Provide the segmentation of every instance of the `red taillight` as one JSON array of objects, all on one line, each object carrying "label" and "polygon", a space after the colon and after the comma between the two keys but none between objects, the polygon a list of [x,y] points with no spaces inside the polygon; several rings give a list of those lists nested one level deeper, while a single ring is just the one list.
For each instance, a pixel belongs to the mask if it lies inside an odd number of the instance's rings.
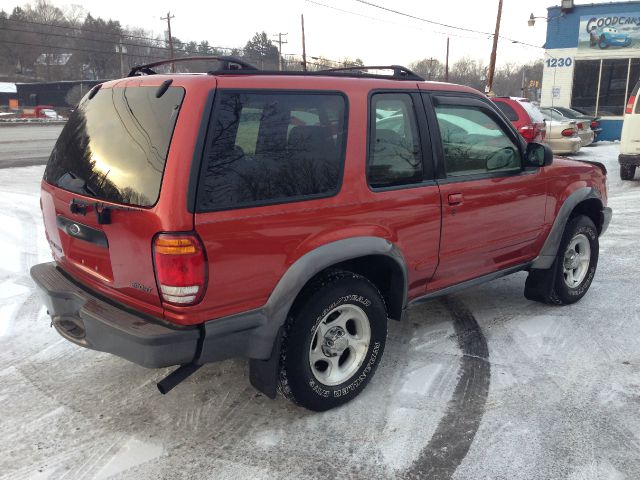
[{"label": "red taillight", "polygon": [[591,129],[593,130],[597,129],[600,125],[601,124],[597,121],[592,121],[590,125],[591,125]]},{"label": "red taillight", "polygon": [[197,236],[190,234],[160,234],[154,239],[153,248],[156,277],[162,300],[167,303],[181,306],[192,305],[200,301],[206,288],[207,264],[203,245]]},{"label": "red taillight", "polygon": [[519,131],[520,133],[524,138],[527,142],[531,142],[535,140],[536,134],[536,130],[534,126],[535,125],[529,124],[521,127],[520,127]]},{"label": "red taillight", "polygon": [[636,100],[636,96],[632,95],[631,95],[627,104],[625,111],[626,114],[632,114],[633,112],[633,108]]},{"label": "red taillight", "polygon": [[581,121],[580,123],[577,123],[577,128],[580,130],[584,129],[584,125]]},{"label": "red taillight", "polygon": [[566,128],[568,129],[564,129],[561,133],[562,136],[567,137],[572,137],[576,135],[577,133],[577,131],[575,129],[571,128]]}]

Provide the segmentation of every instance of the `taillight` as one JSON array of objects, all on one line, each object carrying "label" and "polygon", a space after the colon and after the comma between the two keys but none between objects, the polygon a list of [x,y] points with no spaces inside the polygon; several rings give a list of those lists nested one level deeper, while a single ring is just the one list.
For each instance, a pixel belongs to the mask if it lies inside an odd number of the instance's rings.
[{"label": "taillight", "polygon": [[584,129],[584,125],[581,121],[580,123],[577,123],[577,128],[580,130]]},{"label": "taillight", "polygon": [[636,96],[635,95],[631,95],[628,102],[626,106],[625,113],[628,114],[632,114],[633,112],[633,108],[636,100]]},{"label": "taillight", "polygon": [[600,125],[601,124],[597,121],[592,121],[590,125],[591,125],[591,129],[593,130],[597,129]]},{"label": "taillight", "polygon": [[562,136],[567,137],[571,137],[575,136],[577,132],[575,129],[571,128],[566,128],[568,129],[564,129],[561,133]]},{"label": "taillight", "polygon": [[200,301],[206,288],[207,270],[207,263],[203,245],[198,237],[192,234],[160,234],[154,239],[153,248],[156,277],[162,300],[167,303],[183,306],[192,305]]},{"label": "taillight", "polygon": [[522,126],[519,130],[520,134],[524,137],[524,139],[530,142],[534,141],[536,136],[535,127],[531,124],[530,124]]}]

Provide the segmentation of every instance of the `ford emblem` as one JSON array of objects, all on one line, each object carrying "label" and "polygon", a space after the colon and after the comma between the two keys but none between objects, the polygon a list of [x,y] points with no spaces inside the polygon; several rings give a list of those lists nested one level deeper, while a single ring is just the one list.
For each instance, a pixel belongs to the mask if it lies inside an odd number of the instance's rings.
[{"label": "ford emblem", "polygon": [[80,227],[76,224],[72,224],[68,226],[68,231],[70,235],[75,236],[79,235],[81,231]]}]

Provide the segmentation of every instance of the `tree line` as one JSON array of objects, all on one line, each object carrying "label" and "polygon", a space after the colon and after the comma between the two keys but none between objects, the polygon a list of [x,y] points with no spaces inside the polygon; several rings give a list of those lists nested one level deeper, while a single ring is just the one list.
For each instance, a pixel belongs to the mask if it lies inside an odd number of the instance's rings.
[{"label": "tree line", "polygon": [[[5,81],[103,80],[127,75],[129,67],[169,58],[170,52],[167,40],[141,28],[123,27],[118,20],[107,20],[94,16],[80,5],[58,8],[47,0],[38,0],[20,7],[15,7],[10,13],[0,10],[0,77]],[[174,57],[213,55],[229,55],[238,57],[264,70],[301,70],[303,58],[295,55],[281,55],[265,31],[255,33],[243,47],[227,47],[213,46],[207,41],[183,41],[173,36]],[[541,79],[542,61],[529,65],[508,64],[497,70],[493,89],[501,95],[521,95],[523,79]],[[484,90],[486,66],[483,62],[466,57],[452,64],[449,74],[449,81]],[[444,64],[436,59],[424,59],[410,64],[412,70],[430,80],[444,80]],[[365,65],[362,60],[346,58],[337,61],[321,57],[309,56],[306,61],[308,70]],[[209,62],[180,63],[177,71],[202,71],[212,67]]]}]

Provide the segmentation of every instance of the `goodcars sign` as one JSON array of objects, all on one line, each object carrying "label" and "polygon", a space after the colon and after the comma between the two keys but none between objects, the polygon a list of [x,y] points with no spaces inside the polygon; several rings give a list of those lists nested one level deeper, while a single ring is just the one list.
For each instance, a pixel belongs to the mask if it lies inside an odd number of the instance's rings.
[{"label": "goodcars sign", "polygon": [[593,54],[597,52],[605,56],[610,55],[615,56],[617,51],[623,49],[627,54],[629,49],[640,49],[640,11],[610,15],[592,15],[580,17],[578,49],[585,53],[589,52]]}]

